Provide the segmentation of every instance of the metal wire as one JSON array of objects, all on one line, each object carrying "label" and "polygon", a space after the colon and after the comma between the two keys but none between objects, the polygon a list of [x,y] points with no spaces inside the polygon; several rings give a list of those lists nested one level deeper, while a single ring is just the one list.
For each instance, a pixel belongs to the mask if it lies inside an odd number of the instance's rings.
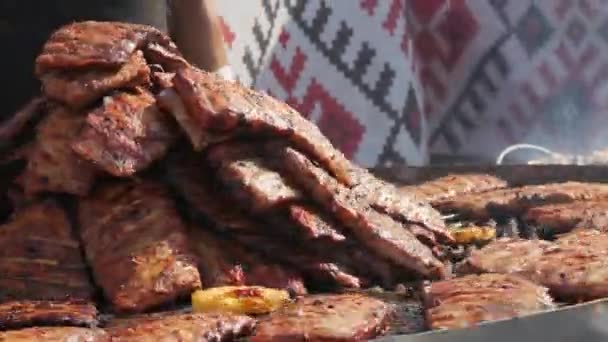
[{"label": "metal wire", "polygon": [[501,165],[505,157],[509,154],[515,151],[528,149],[529,150],[534,150],[542,152],[554,157],[560,156],[560,154],[554,152],[544,147],[538,145],[522,143],[521,144],[517,144],[509,146],[502,151],[497,158],[496,163],[497,165]]}]

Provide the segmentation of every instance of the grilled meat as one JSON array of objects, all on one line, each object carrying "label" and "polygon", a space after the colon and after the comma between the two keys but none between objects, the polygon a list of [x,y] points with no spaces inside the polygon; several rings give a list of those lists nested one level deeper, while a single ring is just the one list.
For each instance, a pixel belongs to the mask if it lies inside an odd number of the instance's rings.
[{"label": "grilled meat", "polygon": [[267,319],[263,320],[259,323],[254,335],[251,339],[252,342],[265,341],[358,341],[371,339],[380,335],[386,330],[393,314],[392,306],[372,297],[356,294],[345,294],[341,295],[318,295],[300,298],[294,303],[274,313]]},{"label": "grilled meat", "polygon": [[597,183],[564,182],[540,185],[530,185],[516,188],[500,189],[483,193],[477,193],[465,195],[436,202],[434,205],[443,212],[457,212],[460,217],[484,220],[488,219],[495,215],[506,216],[516,216],[522,214],[527,210],[533,207],[549,204],[596,200],[608,198],[608,185]]},{"label": "grilled meat", "polygon": [[93,327],[97,325],[97,311],[94,305],[86,302],[36,301],[13,301],[0,304],[0,329],[4,330],[9,329],[13,329],[31,326],[76,326]]},{"label": "grilled meat", "polygon": [[283,266],[269,261],[262,257],[240,246],[237,242],[221,238],[216,234],[198,227],[194,227],[189,231],[197,258],[204,288],[232,285],[262,286],[271,288],[288,289],[293,293],[300,295],[306,293],[306,289],[300,276],[295,272],[289,270]]},{"label": "grilled meat", "polygon": [[296,204],[288,205],[288,212],[289,222],[295,226],[296,226],[300,236],[308,240],[325,239],[336,242],[347,240],[340,230],[335,228],[339,226],[333,219],[324,213],[314,205],[306,204]]},{"label": "grilled meat", "polygon": [[93,329],[77,327],[34,327],[20,330],[13,330],[0,332],[0,341],[21,342],[106,342],[110,342],[109,337],[102,329]]},{"label": "grilled meat", "polygon": [[416,239],[414,235],[402,225],[394,220],[367,207],[366,203],[361,204],[355,193],[346,188],[300,153],[289,148],[284,151],[285,155],[286,167],[292,176],[293,180],[300,183],[312,196],[319,203],[334,213],[346,228],[373,252],[425,277],[441,278],[446,275],[446,268],[440,261],[436,259],[431,250]]},{"label": "grilled meat", "polygon": [[111,337],[111,341],[122,342],[138,342],[169,341],[191,342],[232,341],[251,334],[255,326],[255,320],[247,316],[215,313],[169,313],[152,314],[109,322],[109,326],[106,330]]},{"label": "grilled meat", "polygon": [[79,299],[89,299],[93,297],[95,291],[91,284],[78,242],[72,235],[72,228],[62,208],[50,201],[45,201],[32,204],[17,211],[10,222],[0,227],[0,301],[21,300],[64,300],[68,298]]},{"label": "grilled meat", "polygon": [[556,234],[564,233],[577,228],[589,228],[608,232],[608,201],[575,201],[577,202],[555,204],[547,205],[533,208],[527,211],[524,216],[524,221],[529,225],[540,228],[547,233]]},{"label": "grilled meat", "polygon": [[35,97],[26,104],[6,120],[0,123],[0,148],[4,148],[7,145],[13,144],[15,139],[23,133],[30,122],[34,121],[35,118],[39,116],[44,112],[44,108],[47,102],[47,99],[43,97]]},{"label": "grilled meat", "polygon": [[191,252],[185,227],[164,187],[151,181],[129,182],[124,181],[105,184],[89,197],[82,200],[80,204],[79,216],[82,238],[84,242],[86,255],[92,267],[95,278],[117,311],[139,312],[171,301],[179,297],[186,296],[193,290],[200,287],[201,283],[194,256]]},{"label": "grilled meat", "polygon": [[[178,116],[188,115],[189,122],[177,119],[182,124],[195,124],[198,128],[184,127],[185,132],[204,130],[223,136],[229,136],[233,137],[254,134],[269,135],[287,139],[307,153],[316,161],[320,163],[341,182],[348,185],[354,185],[349,173],[351,164],[341,152],[336,149],[314,124],[307,120],[291,107],[263,93],[259,93],[233,82],[227,81],[216,75],[191,68],[186,68],[178,71],[173,79],[175,90],[185,106],[186,111]],[[195,145],[199,150],[205,143],[194,139],[199,137],[190,136]]]},{"label": "grilled meat", "polygon": [[183,68],[190,67],[190,64],[185,60],[181,54],[175,50],[169,49],[161,44],[155,43],[150,43],[145,49],[145,55],[146,59],[150,64],[159,65],[164,71],[173,73]]},{"label": "grilled meat", "polygon": [[163,157],[177,136],[173,124],[169,116],[159,110],[155,103],[154,97],[146,90],[138,89],[134,94],[128,93],[119,93],[104,98],[104,104],[99,108],[94,110],[88,115],[85,128],[73,144],[73,149],[83,158],[92,162],[96,165],[114,176],[130,176],[136,172],[144,169],[153,162]]},{"label": "grilled meat", "polygon": [[80,159],[71,148],[72,140],[76,138],[84,124],[84,117],[63,107],[55,106],[37,128],[36,142],[28,153],[28,162],[26,168],[17,181],[22,185],[24,193],[28,196],[46,192],[66,193],[76,195],[86,195],[90,190],[95,180],[96,172],[95,168],[87,162]]},{"label": "grilled meat", "polygon": [[450,175],[438,178],[418,185],[403,187],[399,189],[408,193],[413,193],[420,198],[431,202],[451,198],[465,194],[474,193],[478,193],[507,187],[507,182],[494,176],[486,174],[459,174],[455,175]]},{"label": "grilled meat", "polygon": [[485,321],[501,320],[529,314],[540,311],[554,308],[553,302],[547,293],[547,289],[515,275],[491,274],[482,275],[471,275],[459,278],[432,283],[424,288],[424,298],[426,309],[427,326],[432,329],[466,328]]},{"label": "grilled meat", "polygon": [[79,109],[83,108],[95,102],[111,91],[119,89],[133,88],[137,86],[150,84],[150,70],[140,50],[129,57],[129,60],[117,70],[113,70],[95,69],[82,71],[66,70],[53,71],[46,73],[40,77],[44,92],[49,98],[60,102],[72,108]]}]

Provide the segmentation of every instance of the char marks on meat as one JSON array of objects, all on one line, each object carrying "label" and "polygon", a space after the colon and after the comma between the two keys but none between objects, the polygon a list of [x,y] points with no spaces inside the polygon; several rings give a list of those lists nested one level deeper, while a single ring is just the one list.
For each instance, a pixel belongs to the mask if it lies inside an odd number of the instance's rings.
[{"label": "char marks on meat", "polygon": [[114,176],[129,176],[147,167],[153,162],[163,157],[176,138],[175,128],[171,118],[156,106],[154,97],[146,90],[140,88],[134,93],[121,92],[104,98],[103,105],[93,111],[88,115],[84,129],[74,142],[72,146],[76,153]]},{"label": "char marks on meat", "polygon": [[547,289],[515,275],[491,274],[471,275],[459,278],[432,283],[424,288],[424,297],[427,325],[432,329],[468,328],[482,322],[506,319],[525,315],[554,308],[554,304],[548,294]]},{"label": "char marks on meat", "polygon": [[40,300],[91,299],[95,292],[89,278],[86,265],[83,260],[78,240],[73,237],[72,228],[63,209],[50,200],[32,204],[19,210],[14,216],[10,222],[0,227],[0,301],[21,300]]},{"label": "char marks on meat", "polygon": [[571,230],[579,228],[586,228],[600,230],[604,232],[608,232],[608,201],[576,201],[578,202],[553,204],[532,208],[526,212],[523,218],[526,223],[532,226],[540,228],[551,235],[565,233]]},{"label": "char marks on meat", "polygon": [[35,327],[18,330],[13,330],[0,332],[0,341],[21,342],[71,342],[75,341],[82,342],[109,342],[109,337],[104,330],[98,329],[93,329],[77,327]]},{"label": "char marks on meat", "polygon": [[97,325],[97,311],[95,306],[91,303],[75,301],[11,301],[0,304],[0,329],[4,330],[20,328],[32,326],[74,326],[93,327]]},{"label": "char marks on meat", "polygon": [[288,212],[289,222],[296,226],[300,237],[308,240],[325,239],[336,242],[346,240],[346,238],[341,231],[337,229],[338,225],[330,216],[325,214],[318,208],[311,204],[292,204],[288,206]]},{"label": "char marks on meat", "polygon": [[193,290],[201,287],[201,283],[194,256],[191,252],[185,227],[175,208],[172,200],[164,187],[151,181],[110,182],[103,185],[90,196],[81,201],[79,212],[82,239],[84,242],[86,255],[92,267],[95,278],[116,311],[138,312],[170,302],[180,297],[186,296]]},{"label": "char marks on meat", "polygon": [[393,316],[393,307],[378,299],[358,294],[343,294],[341,295],[318,295],[300,298],[294,303],[274,313],[268,318],[259,323],[254,335],[251,339],[251,342],[274,341],[358,341],[372,339],[382,334],[387,328]]},{"label": "char marks on meat", "polygon": [[86,161],[81,159],[71,148],[71,143],[78,135],[84,124],[84,117],[63,107],[55,106],[50,111],[42,122],[37,127],[36,141],[27,154],[27,167],[18,180],[27,196],[49,192],[64,193],[76,195],[86,195],[90,190],[94,182],[97,171]]},{"label": "char marks on meat", "polygon": [[465,194],[478,193],[507,187],[507,182],[494,176],[487,174],[459,174],[444,176],[418,185],[402,187],[400,190],[417,195],[420,198],[432,202]]},{"label": "char marks on meat", "polygon": [[255,320],[247,316],[212,313],[163,313],[147,315],[125,319],[121,319],[116,322],[110,321],[107,331],[111,337],[111,341],[124,342],[145,342],[168,341],[206,342],[227,341],[233,341],[251,334],[255,326]]},{"label": "char marks on meat", "polygon": [[313,198],[326,208],[332,211],[341,222],[363,244],[375,253],[386,258],[399,265],[413,271],[425,277],[441,278],[446,275],[446,267],[433,254],[431,250],[416,239],[414,235],[401,224],[395,221],[388,216],[381,214],[366,206],[361,204],[357,197],[357,193],[343,186],[332,177],[300,153],[290,148],[283,150],[285,154],[285,166],[295,182],[299,182],[303,188],[307,190]]}]

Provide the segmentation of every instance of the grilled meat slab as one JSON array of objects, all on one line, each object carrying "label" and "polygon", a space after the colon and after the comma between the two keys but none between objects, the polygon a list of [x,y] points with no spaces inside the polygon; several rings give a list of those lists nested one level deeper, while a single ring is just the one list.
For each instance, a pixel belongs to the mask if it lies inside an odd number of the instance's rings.
[{"label": "grilled meat slab", "polygon": [[92,267],[95,278],[116,311],[139,312],[172,301],[177,298],[188,295],[192,290],[200,288],[201,283],[194,256],[191,252],[185,227],[173,204],[169,194],[164,187],[151,181],[129,182],[124,181],[105,184],[89,197],[82,200],[80,204],[79,217],[82,238],[84,242],[86,255]]},{"label": "grilled meat slab", "polygon": [[205,230],[201,227],[194,227],[189,230],[194,251],[198,258],[199,270],[201,275],[204,288],[237,285],[260,286],[272,288],[287,289],[296,294],[300,295],[306,293],[306,289],[300,276],[294,272],[281,265],[272,262],[246,249],[234,241],[225,239],[212,232]]},{"label": "grilled meat slab", "polygon": [[424,296],[427,325],[432,329],[466,328],[485,321],[501,320],[525,315],[540,311],[554,308],[552,300],[549,296],[547,289],[515,275],[491,274],[473,275],[432,283],[424,288]]},{"label": "grilled meat slab", "polygon": [[[191,68],[185,68],[178,71],[173,80],[176,92],[184,104],[190,123],[197,124],[197,128],[190,127],[184,128],[187,133],[193,130],[202,130],[209,131],[215,134],[234,137],[252,134],[257,134],[280,137],[288,140],[305,152],[322,165],[341,182],[348,185],[354,185],[349,173],[351,164],[341,152],[336,149],[317,127],[292,108],[285,104],[263,93],[256,92],[237,83],[224,80],[216,75]],[[194,142],[195,147],[200,148],[205,144],[191,138]],[[184,124],[184,120],[179,123]]]},{"label": "grilled meat slab", "polygon": [[371,339],[380,335],[386,330],[393,314],[393,307],[378,299],[358,294],[344,294],[340,295],[317,295],[300,298],[294,303],[274,313],[267,319],[263,320],[259,323],[251,342],[266,341],[358,341]]},{"label": "grilled meat slab", "polygon": [[26,168],[17,181],[22,185],[24,192],[28,197],[39,193],[51,192],[64,193],[76,195],[86,195],[90,190],[95,180],[96,172],[95,168],[76,154],[71,148],[71,143],[78,135],[84,124],[84,117],[61,106],[56,106],[51,110],[43,121],[38,126],[36,132],[36,140],[33,146],[28,152],[28,162]]},{"label": "grilled meat slab", "polygon": [[128,93],[124,92],[105,97],[103,105],[89,114],[84,128],[80,135],[72,145],[75,152],[84,159],[88,160],[114,176],[129,176],[148,167],[150,164],[164,156],[173,142],[176,138],[175,128],[169,116],[159,110],[151,93],[143,89],[139,89],[134,93]]},{"label": "grilled meat slab", "polygon": [[190,67],[190,65],[183,57],[179,52],[174,49],[168,49],[167,47],[157,43],[150,43],[145,49],[145,56],[148,63],[155,65],[159,65],[164,71],[173,73],[180,69]]},{"label": "grilled meat slab", "polygon": [[115,323],[110,322],[110,326],[106,329],[114,342],[154,342],[158,341],[177,342],[198,342],[233,341],[248,335],[254,330],[255,320],[247,316],[212,313],[161,313],[121,320]]},{"label": "grilled meat slab", "polygon": [[8,118],[0,123],[0,148],[4,148],[7,145],[12,145],[16,139],[26,131],[26,128],[30,122],[34,121],[34,119],[42,114],[47,103],[47,99],[41,96],[39,96],[32,99]]},{"label": "grilled meat slab", "polygon": [[4,330],[9,329],[13,329],[31,326],[76,326],[93,327],[97,325],[97,312],[96,308],[93,304],[85,302],[67,301],[13,301],[0,304],[0,329]]},{"label": "grilled meat slab", "polygon": [[589,228],[608,232],[608,201],[576,201],[578,202],[554,204],[532,208],[525,213],[524,220],[527,224],[538,227],[553,234],[561,234],[577,228]]},{"label": "grilled meat slab", "polygon": [[21,342],[104,342],[109,342],[110,340],[108,335],[102,329],[93,329],[77,327],[35,327],[19,330],[13,330],[0,332],[0,341]]},{"label": "grilled meat slab", "polygon": [[300,236],[308,240],[326,239],[332,241],[337,242],[346,240],[346,237],[342,234],[341,229],[337,229],[338,225],[334,220],[315,206],[310,204],[292,204],[288,206],[288,212],[289,222],[296,226]]},{"label": "grilled meat slab", "polygon": [[494,176],[487,174],[476,174],[464,174],[450,175],[442,177],[417,185],[401,187],[400,190],[417,195],[420,198],[431,202],[451,198],[465,194],[478,193],[507,187],[507,182]]},{"label": "grilled meat slab", "polygon": [[368,207],[365,201],[361,202],[356,193],[341,185],[332,177],[303,155],[291,148],[284,149],[286,168],[295,182],[299,182],[302,187],[307,190],[314,199],[324,207],[332,211],[360,242],[375,253],[407,269],[415,272],[424,277],[441,278],[446,275],[445,267],[433,254],[431,250],[416,239],[414,235],[401,224],[393,220],[388,216],[379,213]]},{"label": "grilled meat slab", "polygon": [[32,204],[17,211],[11,221],[0,227],[0,301],[19,300],[64,300],[68,298],[79,299],[89,299],[93,297],[95,291],[90,281],[78,242],[72,235],[72,228],[62,208],[50,201],[45,201]]},{"label": "grilled meat slab", "polygon": [[48,72],[40,77],[44,92],[48,97],[75,109],[81,109],[93,103],[101,98],[108,93],[114,90],[130,88],[146,85],[150,83],[150,70],[140,50],[131,55],[126,63],[116,70],[96,69],[81,71],[68,70],[66,71],[61,70]]},{"label": "grilled meat slab", "polygon": [[516,216],[522,214],[527,210],[533,207],[549,204],[596,200],[608,198],[608,185],[599,183],[565,182],[539,185],[530,185],[516,188],[500,189],[483,193],[464,195],[436,202],[434,205],[443,212],[456,212],[462,217],[483,220],[490,219],[493,215]]}]

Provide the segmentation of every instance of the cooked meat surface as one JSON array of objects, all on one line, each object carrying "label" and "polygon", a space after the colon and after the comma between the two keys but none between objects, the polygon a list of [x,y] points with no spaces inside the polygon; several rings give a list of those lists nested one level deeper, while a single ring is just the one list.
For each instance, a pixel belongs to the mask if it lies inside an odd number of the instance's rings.
[{"label": "cooked meat surface", "polygon": [[72,235],[72,228],[63,209],[51,201],[45,201],[32,204],[17,211],[10,222],[0,227],[0,301],[21,300],[64,300],[69,298],[76,299],[89,299],[93,297],[95,291],[90,281],[78,242]]},{"label": "cooked meat surface", "polygon": [[128,61],[117,70],[111,69],[95,69],[82,71],[66,70],[51,71],[41,76],[40,78],[45,94],[50,98],[66,105],[71,108],[80,109],[85,107],[95,102],[111,91],[146,85],[150,83],[150,70],[140,50],[129,57]]},{"label": "cooked meat surface", "polygon": [[274,313],[268,318],[259,323],[254,335],[251,339],[251,342],[272,341],[358,341],[372,339],[382,334],[387,328],[393,314],[393,307],[378,299],[358,294],[343,294],[341,295],[317,295],[300,298],[294,303]]},{"label": "cooked meat surface", "polygon": [[96,308],[93,304],[85,302],[69,301],[12,301],[0,304],[0,329],[4,330],[11,329],[34,326],[76,326],[93,327],[97,325],[97,312]]},{"label": "cooked meat surface", "polygon": [[0,148],[4,148],[7,145],[13,144],[17,137],[21,135],[26,129],[27,125],[44,112],[44,108],[47,102],[46,98],[39,96],[40,97],[35,97],[27,103],[5,121],[0,122]]},{"label": "cooked meat surface", "polygon": [[[348,185],[354,185],[349,173],[351,164],[341,152],[337,150],[315,125],[289,106],[263,93],[256,92],[237,83],[224,80],[216,75],[191,68],[184,68],[177,72],[174,81],[175,90],[185,106],[190,122],[198,125],[198,130],[203,130],[226,136],[240,136],[253,133],[278,137],[287,139],[304,151],[323,166],[341,182]],[[188,132],[197,129],[190,127],[184,130]],[[198,147],[202,147],[202,143],[194,144]]]},{"label": "cooked meat surface", "polygon": [[327,215],[320,209],[313,205],[307,204],[296,204],[288,205],[288,214],[291,223],[295,225],[298,229],[299,236],[309,240],[322,239],[326,239],[332,241],[343,241],[347,239],[342,233],[337,222]]},{"label": "cooked meat surface", "polygon": [[109,342],[109,337],[102,329],[93,329],[77,327],[34,327],[20,330],[13,330],[0,332],[0,341],[21,342],[105,342]]},{"label": "cooked meat surface", "polygon": [[549,204],[596,200],[608,198],[608,185],[599,183],[565,182],[539,185],[531,185],[515,188],[500,189],[483,193],[468,194],[436,202],[435,206],[443,212],[456,212],[463,218],[470,218],[483,220],[488,219],[495,215],[514,216],[522,214],[529,208]]},{"label": "cooked meat surface", "polygon": [[432,329],[467,328],[482,322],[506,319],[525,315],[540,311],[554,308],[554,304],[548,294],[547,289],[515,275],[491,274],[473,275],[432,283],[424,288],[424,297],[427,325]]},{"label": "cooked meat surface", "polygon": [[589,228],[608,232],[608,201],[575,201],[577,202],[553,204],[532,208],[525,213],[524,220],[527,224],[540,228],[552,234],[561,234],[577,228]]},{"label": "cooked meat surface", "polygon": [[456,174],[442,177],[417,185],[401,187],[400,190],[417,195],[420,198],[431,202],[448,198],[452,198],[460,195],[472,193],[478,193],[507,187],[507,182],[494,176],[487,174]]},{"label": "cooked meat surface", "polygon": [[274,263],[259,255],[242,247],[238,242],[220,237],[218,234],[206,230],[201,227],[194,227],[189,230],[193,243],[194,251],[197,256],[199,268],[204,288],[235,285],[262,286],[271,288],[288,289],[293,293],[301,295],[306,293],[306,289],[299,274],[281,265]]},{"label": "cooked meat surface", "polygon": [[85,127],[72,146],[75,152],[84,159],[88,160],[114,176],[129,176],[148,167],[151,163],[163,157],[176,138],[176,134],[173,123],[168,115],[159,110],[151,93],[143,89],[139,89],[134,93],[121,92],[104,98],[103,105],[99,108],[94,110],[88,115]]},{"label": "cooked meat surface", "polygon": [[195,257],[191,252],[185,226],[177,212],[167,190],[159,184],[149,181],[125,181],[108,183],[100,187],[89,197],[80,202],[79,217],[82,239],[84,243],[86,255],[90,263],[96,280],[116,311],[139,312],[174,300],[179,297],[186,296],[194,289],[200,288],[201,283]]},{"label": "cooked meat surface", "polygon": [[415,237],[408,229],[388,216],[377,212],[358,200],[356,193],[341,185],[332,177],[300,153],[290,148],[284,150],[286,168],[290,173],[294,181],[300,183],[318,203],[336,215],[341,222],[359,241],[376,254],[388,259],[395,263],[424,277],[441,278],[445,276],[447,271],[444,265],[435,257],[430,249],[419,241]]},{"label": "cooked meat surface", "polygon": [[37,127],[36,141],[28,153],[27,167],[19,178],[19,182],[23,188],[24,193],[28,196],[47,192],[64,193],[76,195],[86,195],[90,190],[95,180],[96,172],[95,168],[86,161],[81,159],[71,148],[71,143],[78,135],[84,124],[84,117],[61,106],[55,106]]},{"label": "cooked meat surface", "polygon": [[115,324],[111,321],[107,331],[114,342],[144,342],[169,341],[198,342],[233,341],[250,334],[255,326],[255,320],[247,316],[212,313],[162,313],[142,316],[119,321]]},{"label": "cooked meat surface", "polygon": [[183,68],[191,67],[190,65],[183,57],[180,53],[173,49],[169,49],[161,44],[155,43],[150,43],[145,50],[145,55],[146,59],[150,64],[159,65],[164,71],[173,73]]}]

